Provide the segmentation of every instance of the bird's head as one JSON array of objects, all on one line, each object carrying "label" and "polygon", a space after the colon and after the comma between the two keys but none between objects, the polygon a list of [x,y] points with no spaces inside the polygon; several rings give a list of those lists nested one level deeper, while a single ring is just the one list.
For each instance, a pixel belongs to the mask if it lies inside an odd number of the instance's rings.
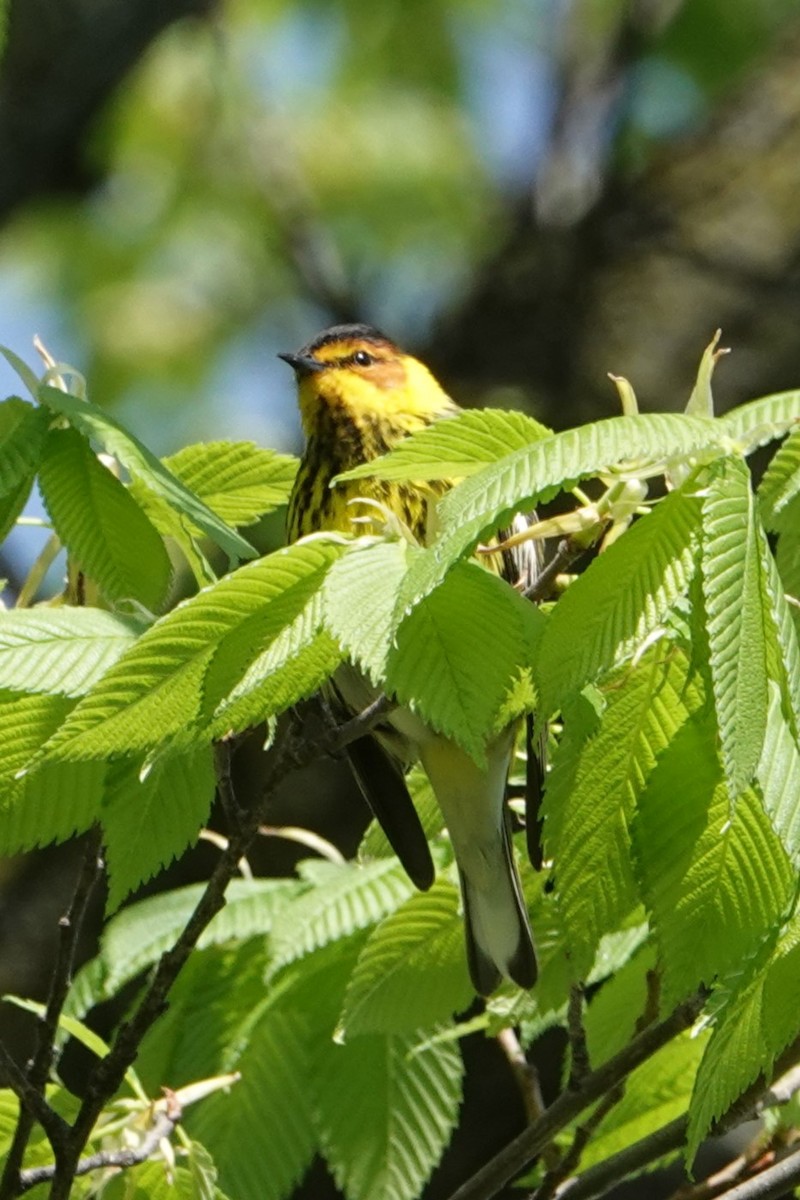
[{"label": "bird's head", "polygon": [[293,368],[297,379],[301,414],[306,435],[313,433],[323,411],[340,412],[357,425],[378,421],[396,423],[409,429],[453,412],[456,407],[424,365],[372,326],[360,324],[330,326],[297,352],[278,355]]}]

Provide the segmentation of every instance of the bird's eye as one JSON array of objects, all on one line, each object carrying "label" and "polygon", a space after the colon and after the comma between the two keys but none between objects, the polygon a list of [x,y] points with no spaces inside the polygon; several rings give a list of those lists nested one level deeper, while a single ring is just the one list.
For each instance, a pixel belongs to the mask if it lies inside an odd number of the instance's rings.
[{"label": "bird's eye", "polygon": [[357,365],[363,367],[371,365],[374,360],[372,356],[367,352],[363,350],[357,350],[353,355],[353,362]]}]

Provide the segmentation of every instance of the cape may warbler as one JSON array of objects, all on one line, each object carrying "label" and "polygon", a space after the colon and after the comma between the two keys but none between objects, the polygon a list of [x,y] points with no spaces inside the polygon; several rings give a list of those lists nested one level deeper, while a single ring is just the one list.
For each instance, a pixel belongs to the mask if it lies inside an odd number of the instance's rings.
[{"label": "cape may warbler", "polygon": [[[430,780],[452,840],[459,869],[465,917],[467,956],[473,982],[480,994],[490,994],[504,975],[526,988],[536,981],[535,951],[512,850],[505,799],[505,785],[517,729],[512,725],[487,745],[487,767],[481,769],[456,743],[426,725],[405,707],[392,710],[373,735],[352,744],[348,751],[359,785],[412,878],[423,889],[432,883],[433,873],[427,843],[397,766],[419,758]],[[354,498],[372,499],[400,519],[421,543],[425,543],[429,504],[449,486],[360,479],[330,487],[334,476],[386,452],[410,433],[459,410],[424,365],[371,326],[343,324],[324,331],[297,353],[280,355],[295,370],[306,445],[289,504],[288,529],[290,540],[321,530],[353,531]],[[525,541],[516,550],[488,556],[489,563],[513,583],[535,579],[539,553]],[[354,667],[344,666],[335,674],[334,689],[348,711],[361,711],[376,697],[373,687]]]}]

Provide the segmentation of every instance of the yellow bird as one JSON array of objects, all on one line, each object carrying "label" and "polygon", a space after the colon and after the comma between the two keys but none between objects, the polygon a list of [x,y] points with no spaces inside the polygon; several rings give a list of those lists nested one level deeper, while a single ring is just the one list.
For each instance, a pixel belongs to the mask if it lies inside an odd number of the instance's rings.
[{"label": "yellow bird", "polygon": [[[404,707],[394,709],[374,734],[350,746],[350,760],[362,790],[413,880],[425,889],[434,879],[429,850],[399,769],[418,757],[429,778],[451,837],[459,870],[465,918],[467,957],[472,980],[479,994],[490,994],[504,976],[531,988],[537,976],[535,949],[512,850],[504,790],[517,729],[512,725],[487,744],[487,767],[481,768],[457,744],[430,727]],[[329,327],[296,353],[279,355],[296,371],[305,448],[289,504],[288,533],[290,540],[321,530],[353,531],[353,499],[372,498],[402,521],[423,545],[427,536],[429,504],[449,486],[360,479],[330,487],[334,476],[388,452],[410,433],[460,411],[427,368],[373,327],[353,324]],[[527,541],[515,549],[488,556],[488,564],[513,583],[533,581],[539,566],[538,551]],[[351,666],[338,671],[333,684],[345,707],[361,711],[376,696],[369,682]]]}]

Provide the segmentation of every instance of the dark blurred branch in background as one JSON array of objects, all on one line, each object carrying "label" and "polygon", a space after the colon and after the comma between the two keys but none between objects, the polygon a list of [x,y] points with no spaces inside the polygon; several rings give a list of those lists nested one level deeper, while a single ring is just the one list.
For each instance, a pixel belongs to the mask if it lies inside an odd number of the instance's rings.
[{"label": "dark blurred branch in background", "polygon": [[173,22],[188,17],[208,17],[216,7],[216,0],[95,0],[10,0],[6,49],[0,70],[0,223],[30,200],[68,193],[84,193],[98,181],[95,171],[87,159],[87,139],[113,92],[158,36]]}]

